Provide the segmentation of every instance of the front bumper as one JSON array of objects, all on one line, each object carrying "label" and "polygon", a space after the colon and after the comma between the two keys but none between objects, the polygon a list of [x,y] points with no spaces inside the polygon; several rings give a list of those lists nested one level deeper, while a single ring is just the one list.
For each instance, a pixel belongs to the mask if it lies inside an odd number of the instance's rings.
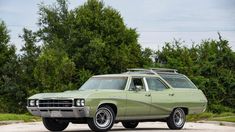
[{"label": "front bumper", "polygon": [[86,107],[42,107],[44,108],[36,107],[27,107],[28,111],[33,115],[43,117],[60,118],[76,118],[89,117],[89,110],[90,110],[88,106],[84,106]]}]

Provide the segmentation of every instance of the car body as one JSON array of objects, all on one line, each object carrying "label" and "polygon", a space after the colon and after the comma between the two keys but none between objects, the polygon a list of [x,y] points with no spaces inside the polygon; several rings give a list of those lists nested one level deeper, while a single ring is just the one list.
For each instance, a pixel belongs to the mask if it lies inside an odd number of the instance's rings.
[{"label": "car body", "polygon": [[[114,122],[122,122],[124,127],[129,128],[135,128],[138,124],[138,122],[147,121],[166,121],[170,129],[181,129],[185,122],[185,115],[201,113],[205,111],[207,104],[207,100],[203,92],[194,85],[185,75],[178,73],[173,69],[129,69],[127,73],[117,74],[97,75],[90,78],[79,90],[67,91],[59,93],[42,93],[34,95],[29,98],[27,107],[28,111],[34,115],[42,117],[44,125],[48,130],[55,131],[59,131],[63,130],[67,127],[69,122],[76,123],[87,123],[92,130],[97,131],[105,131],[110,130]],[[51,126],[62,126],[60,127],[53,127]]]}]

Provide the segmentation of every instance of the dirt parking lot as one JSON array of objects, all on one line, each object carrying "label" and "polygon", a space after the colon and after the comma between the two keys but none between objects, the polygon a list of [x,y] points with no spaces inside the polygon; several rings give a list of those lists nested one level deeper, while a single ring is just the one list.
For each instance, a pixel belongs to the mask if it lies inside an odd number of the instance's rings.
[{"label": "dirt parking lot", "polygon": [[[185,124],[184,129],[180,130],[176,130],[174,131],[181,132],[188,132],[186,131],[193,132],[235,132],[235,127],[229,126],[224,126],[216,124],[200,123],[193,123],[189,122]],[[146,132],[146,131],[150,132],[154,131],[155,132],[168,132],[166,131],[172,132],[172,130],[169,130],[166,124],[167,123],[157,122],[148,122],[144,123],[140,123],[136,129],[130,130],[126,129],[122,127],[121,123],[115,124],[113,127],[112,131],[121,132],[121,131],[132,132],[136,131],[141,132]],[[47,132],[42,123],[43,122],[34,122],[30,123],[20,123],[16,124],[4,125],[0,126],[0,131],[3,132]],[[70,124],[68,128],[64,131],[69,132],[88,132],[90,131],[89,127],[85,124]]]}]

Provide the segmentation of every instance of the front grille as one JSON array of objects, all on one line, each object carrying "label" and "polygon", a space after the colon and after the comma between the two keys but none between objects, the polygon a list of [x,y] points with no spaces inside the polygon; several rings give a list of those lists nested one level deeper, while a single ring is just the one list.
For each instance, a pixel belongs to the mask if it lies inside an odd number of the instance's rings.
[{"label": "front grille", "polygon": [[60,100],[54,99],[50,99],[48,100],[39,100],[39,107],[72,107],[73,103],[73,101],[71,100]]}]

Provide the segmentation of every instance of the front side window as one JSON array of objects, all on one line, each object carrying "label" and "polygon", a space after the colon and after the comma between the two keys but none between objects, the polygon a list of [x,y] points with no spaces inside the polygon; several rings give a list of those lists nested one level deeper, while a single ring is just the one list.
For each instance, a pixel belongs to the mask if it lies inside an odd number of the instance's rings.
[{"label": "front side window", "polygon": [[166,87],[160,80],[156,78],[150,77],[151,78],[146,78],[147,83],[149,88],[149,90],[160,91],[164,90],[165,88],[166,90]]},{"label": "front side window", "polygon": [[124,90],[126,85],[127,79],[127,77],[93,77],[91,78],[83,84],[81,88],[79,90],[83,91],[86,90],[101,89],[105,89],[120,90]]},{"label": "front side window", "polygon": [[144,83],[143,82],[143,78],[132,78],[129,90],[134,91],[136,90],[145,91]]},{"label": "front side window", "polygon": [[181,74],[158,74],[166,81],[174,88],[196,88],[196,86],[187,78],[183,75]]}]

